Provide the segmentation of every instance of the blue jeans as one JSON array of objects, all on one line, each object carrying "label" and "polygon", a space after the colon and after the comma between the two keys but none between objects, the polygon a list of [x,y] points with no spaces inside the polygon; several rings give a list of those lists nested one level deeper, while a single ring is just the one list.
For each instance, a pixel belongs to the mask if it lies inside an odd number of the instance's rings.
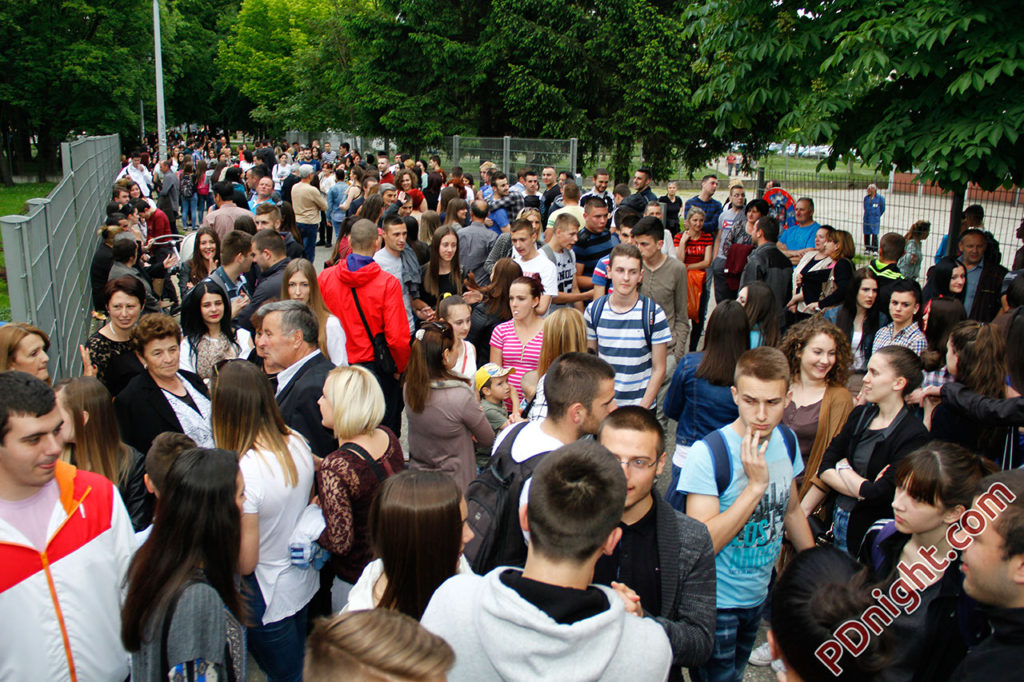
[{"label": "blue jeans", "polygon": [[842,551],[849,553],[847,545],[848,528],[850,516],[850,512],[843,509],[837,504],[834,509],[833,516],[833,524],[832,528],[834,537],[834,546]]},{"label": "blue jeans", "polygon": [[318,234],[319,224],[296,223],[302,237],[302,241],[305,253],[305,258],[312,263],[315,258],[315,250]]},{"label": "blue jeans", "polygon": [[745,668],[756,638],[762,615],[764,604],[749,608],[717,609],[714,647],[711,659],[701,667],[689,669],[691,679],[695,682],[742,682]]},{"label": "blue jeans", "polygon": [[302,678],[303,664],[306,635],[306,605],[293,615],[269,624],[262,624],[262,619],[267,607],[254,574],[243,577],[244,594],[251,616],[251,621],[258,626],[247,628],[248,649],[267,678],[268,682],[300,682]]},{"label": "blue jeans", "polygon": [[197,225],[201,224],[206,212],[213,204],[213,202],[210,194],[202,195],[197,194]]},{"label": "blue jeans", "polygon": [[188,198],[181,197],[180,206],[182,225],[184,229],[195,229],[199,226],[197,222],[198,195],[194,194]]}]

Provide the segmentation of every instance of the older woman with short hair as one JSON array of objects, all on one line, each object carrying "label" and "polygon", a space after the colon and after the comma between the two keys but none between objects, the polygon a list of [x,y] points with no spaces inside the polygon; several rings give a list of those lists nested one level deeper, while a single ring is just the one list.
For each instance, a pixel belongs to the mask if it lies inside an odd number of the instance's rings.
[{"label": "older woman with short hair", "polygon": [[20,371],[33,375],[49,384],[51,381],[48,369],[48,357],[47,352],[50,346],[50,338],[40,329],[27,323],[15,322],[0,327],[0,371]]},{"label": "older woman with short hair", "polygon": [[145,371],[134,377],[114,399],[114,406],[124,441],[141,452],[147,452],[154,438],[165,431],[184,433],[193,439],[199,447],[213,447],[211,420],[211,405],[206,385],[198,375],[185,370],[179,370],[179,353],[182,334],[178,323],[167,314],[155,313],[144,316],[131,332],[132,343]]}]

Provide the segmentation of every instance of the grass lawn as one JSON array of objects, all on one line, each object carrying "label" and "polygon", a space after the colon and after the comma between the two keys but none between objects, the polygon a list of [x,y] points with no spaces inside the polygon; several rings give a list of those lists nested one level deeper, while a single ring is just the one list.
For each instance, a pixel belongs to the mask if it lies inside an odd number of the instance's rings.
[{"label": "grass lawn", "polygon": [[[19,184],[12,187],[0,186],[0,216],[25,213],[27,199],[45,197],[52,190],[56,183],[35,183]],[[4,259],[2,249],[0,249],[0,271],[3,275],[0,279],[0,320],[11,321],[10,304]]]}]

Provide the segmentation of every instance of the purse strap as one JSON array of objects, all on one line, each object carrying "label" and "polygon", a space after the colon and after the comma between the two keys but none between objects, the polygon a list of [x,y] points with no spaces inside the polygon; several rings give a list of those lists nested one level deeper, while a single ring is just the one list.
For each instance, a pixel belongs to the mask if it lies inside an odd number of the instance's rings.
[{"label": "purse strap", "polygon": [[358,312],[369,339],[372,340],[374,335],[372,333],[361,307],[355,287],[350,288]]},{"label": "purse strap", "polygon": [[367,463],[378,479],[379,482],[383,482],[387,477],[387,473],[379,461],[374,459],[364,448],[354,443],[349,442],[342,445],[341,449],[359,456]]}]

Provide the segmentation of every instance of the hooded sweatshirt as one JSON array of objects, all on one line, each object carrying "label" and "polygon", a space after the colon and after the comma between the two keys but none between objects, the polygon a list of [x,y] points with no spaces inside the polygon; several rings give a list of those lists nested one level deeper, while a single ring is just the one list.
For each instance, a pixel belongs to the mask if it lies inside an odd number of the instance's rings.
[{"label": "hooded sweatshirt", "polygon": [[[371,262],[353,271],[346,260],[341,260],[335,265],[322,271],[318,277],[318,282],[324,302],[332,314],[339,318],[345,333],[348,358],[350,364],[373,362],[374,357],[371,337],[383,331],[388,345],[399,372],[403,372],[407,365],[410,352],[410,332],[402,297],[402,287],[397,278],[383,271],[376,262]],[[353,287],[357,294],[362,311],[370,330],[369,336],[356,307],[353,295]]]},{"label": "hooded sweatshirt", "polygon": [[502,581],[501,574],[509,567],[498,567],[484,576],[456,575],[441,585],[432,598],[421,620],[423,626],[446,640],[456,653],[456,663],[449,676],[451,682],[501,680],[557,681],[628,680],[635,682],[665,680],[673,657],[664,631],[656,621],[627,614],[621,599],[610,587],[594,586],[605,594],[609,607],[597,614],[569,624],[560,624]]}]

